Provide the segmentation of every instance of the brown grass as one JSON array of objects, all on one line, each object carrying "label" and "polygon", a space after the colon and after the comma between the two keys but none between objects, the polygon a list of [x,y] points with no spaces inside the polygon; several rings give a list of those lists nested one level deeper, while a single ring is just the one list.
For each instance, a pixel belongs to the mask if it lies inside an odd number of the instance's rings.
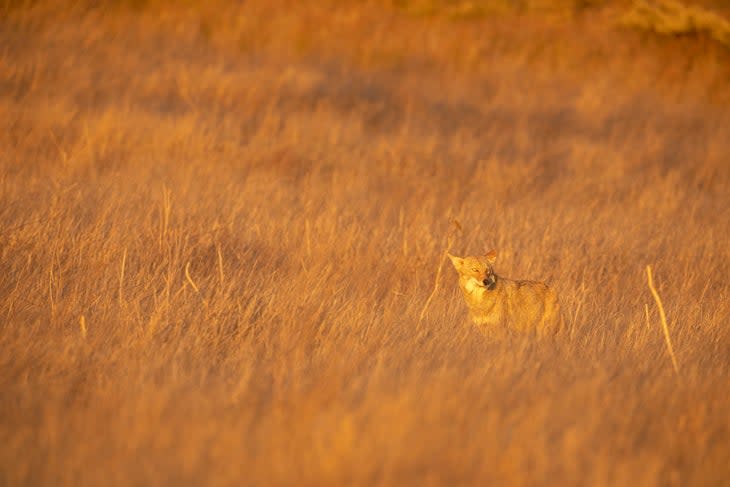
[{"label": "brown grass", "polygon": [[730,21],[711,11],[695,6],[688,6],[680,2],[672,0],[660,0],[656,1],[634,0],[632,9],[623,17],[622,21],[625,25],[655,32],[659,34],[674,35],[695,35],[706,34],[711,38],[730,49]]},{"label": "brown grass", "polygon": [[[176,10],[162,2],[110,3],[106,9],[52,2],[3,3],[0,23],[0,485],[94,486],[99,485],[646,485],[727,485],[730,456],[730,283],[730,127],[727,116],[728,53],[702,39],[650,39],[615,28],[613,11],[595,8],[568,20],[528,13],[470,19],[413,16],[386,3],[292,3],[251,1],[235,9],[195,6]],[[571,332],[547,344],[518,336],[487,342],[469,325],[453,272],[446,267],[420,328],[418,324],[454,219],[464,227],[454,252],[500,249],[497,271],[509,277],[546,280],[559,291]],[[682,374],[674,374],[644,277],[651,263]]]}]

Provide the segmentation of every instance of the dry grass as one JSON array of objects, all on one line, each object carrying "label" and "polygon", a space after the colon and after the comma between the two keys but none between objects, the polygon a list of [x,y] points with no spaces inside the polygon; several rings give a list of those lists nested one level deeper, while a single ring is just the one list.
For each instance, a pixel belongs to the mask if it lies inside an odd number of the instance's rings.
[{"label": "dry grass", "polygon": [[[1,12],[0,26],[0,485],[94,486],[99,485],[727,485],[730,456],[730,298],[730,126],[727,122],[727,54],[698,40],[672,40],[669,47],[605,27],[603,10],[558,25],[534,15],[462,21],[408,16],[396,8],[373,4],[277,4],[249,1],[237,10],[173,10],[163,4],[115,5],[110,11],[35,2]],[[548,280],[560,293],[571,331],[550,344],[518,336],[487,342],[469,325],[452,270],[446,268],[422,323],[418,325],[455,218],[464,227],[454,252],[499,248],[498,271],[509,277]],[[673,372],[643,273],[651,264],[682,375]]]},{"label": "dry grass", "polygon": [[626,25],[668,35],[691,35],[706,34],[730,49],[730,22],[721,16],[711,11],[695,6],[689,6],[675,0],[661,0],[654,2],[643,0],[635,0],[632,8],[624,17],[622,22]]}]

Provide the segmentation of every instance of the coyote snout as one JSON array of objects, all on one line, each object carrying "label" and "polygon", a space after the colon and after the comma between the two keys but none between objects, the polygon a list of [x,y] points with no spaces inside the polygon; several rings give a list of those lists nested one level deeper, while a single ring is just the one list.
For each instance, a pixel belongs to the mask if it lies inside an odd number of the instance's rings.
[{"label": "coyote snout", "polygon": [[493,250],[483,256],[458,257],[448,254],[459,275],[459,284],[470,312],[471,319],[484,332],[504,324],[519,330],[534,331],[541,335],[553,333],[557,331],[561,323],[559,304],[555,292],[542,282],[509,279],[496,275],[492,266],[496,260],[496,252]]}]

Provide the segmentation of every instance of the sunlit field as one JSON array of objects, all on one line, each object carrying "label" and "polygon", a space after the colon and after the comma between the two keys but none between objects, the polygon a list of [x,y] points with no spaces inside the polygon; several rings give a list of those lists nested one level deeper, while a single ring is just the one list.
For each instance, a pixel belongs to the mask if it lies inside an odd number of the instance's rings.
[{"label": "sunlit field", "polygon": [[[297,2],[254,0],[240,4],[128,0],[109,2],[0,2],[0,486],[70,486],[465,485],[510,486],[723,486],[730,479],[730,49],[708,35],[664,36],[622,24],[628,3],[531,5],[515,10],[499,2]],[[508,278],[542,280],[559,292],[566,327],[556,338],[541,340],[514,332],[487,338],[470,324],[454,270],[444,253],[447,247],[458,256],[498,250],[497,273]],[[646,265],[651,265],[677,363],[673,367],[656,302],[647,285]]]}]

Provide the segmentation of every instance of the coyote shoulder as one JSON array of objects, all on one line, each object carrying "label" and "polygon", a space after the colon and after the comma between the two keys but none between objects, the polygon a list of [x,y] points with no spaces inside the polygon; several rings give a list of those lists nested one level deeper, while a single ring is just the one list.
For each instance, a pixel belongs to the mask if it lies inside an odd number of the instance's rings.
[{"label": "coyote shoulder", "polygon": [[502,325],[506,325],[517,330],[535,332],[541,335],[555,333],[561,325],[560,310],[556,293],[542,282],[508,279],[497,275],[492,267],[496,259],[496,252],[493,250],[482,256],[458,257],[448,254],[459,276],[459,284],[468,308],[472,321],[484,332]]}]

